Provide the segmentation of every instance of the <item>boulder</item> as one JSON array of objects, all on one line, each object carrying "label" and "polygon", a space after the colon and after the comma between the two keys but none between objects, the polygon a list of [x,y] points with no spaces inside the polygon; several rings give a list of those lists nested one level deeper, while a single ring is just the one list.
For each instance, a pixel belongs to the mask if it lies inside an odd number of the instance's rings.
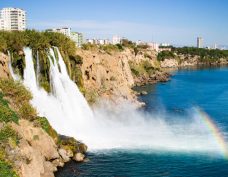
[{"label": "boulder", "polygon": [[77,153],[73,156],[73,160],[75,160],[77,162],[83,162],[85,157],[85,155],[81,153]]},{"label": "boulder", "polygon": [[68,152],[64,149],[59,149],[59,153],[62,158],[64,162],[66,162],[70,161],[70,158]]}]

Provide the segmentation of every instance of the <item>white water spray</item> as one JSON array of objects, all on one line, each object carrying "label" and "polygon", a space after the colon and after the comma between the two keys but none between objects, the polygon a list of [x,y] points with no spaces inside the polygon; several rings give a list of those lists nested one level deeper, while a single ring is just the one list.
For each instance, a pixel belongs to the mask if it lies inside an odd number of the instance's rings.
[{"label": "white water spray", "polygon": [[11,56],[10,51],[6,51],[8,52],[9,61],[8,64],[9,70],[11,75],[14,80],[19,80],[19,78],[14,72],[12,67]]},{"label": "white water spray", "polygon": [[[128,149],[135,149],[140,148],[151,149],[183,151],[213,151],[218,152],[218,145],[206,127],[197,118],[198,115],[193,114],[194,118],[189,122],[184,122],[168,123],[163,119],[163,115],[154,116],[139,112],[129,104],[124,104],[118,107],[107,104],[95,108],[93,112],[89,107],[85,99],[74,82],[69,78],[65,64],[59,51],[58,52],[59,60],[57,61],[51,48],[50,53],[51,55],[49,59],[50,63],[50,71],[52,90],[52,94],[48,94],[42,89],[37,86],[33,62],[30,48],[29,50],[27,47],[24,51],[26,55],[26,64],[24,80],[24,84],[30,89],[33,94],[32,104],[36,107],[40,115],[47,117],[51,124],[59,133],[64,135],[73,136],[77,139],[81,140],[89,146],[90,150],[109,149],[115,148]],[[61,71],[59,71],[58,64],[59,64]]]}]

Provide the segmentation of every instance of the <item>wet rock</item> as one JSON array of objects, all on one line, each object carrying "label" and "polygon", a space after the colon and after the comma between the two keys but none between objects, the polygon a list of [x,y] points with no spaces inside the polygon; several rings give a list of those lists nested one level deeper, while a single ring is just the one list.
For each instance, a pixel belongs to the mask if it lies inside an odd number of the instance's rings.
[{"label": "wet rock", "polygon": [[73,160],[75,160],[77,162],[83,162],[85,157],[85,155],[81,153],[76,153],[73,158]]}]

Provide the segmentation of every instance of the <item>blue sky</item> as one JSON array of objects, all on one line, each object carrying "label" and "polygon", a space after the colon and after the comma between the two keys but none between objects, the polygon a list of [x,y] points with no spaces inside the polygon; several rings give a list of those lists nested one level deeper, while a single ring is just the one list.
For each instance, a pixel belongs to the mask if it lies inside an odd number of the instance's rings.
[{"label": "blue sky", "polygon": [[214,43],[228,45],[228,0],[1,0],[0,4],[0,8],[5,7],[17,7],[25,9],[27,11],[28,21],[28,27],[38,29],[40,30],[53,27],[69,26],[75,31],[83,32],[87,38],[93,37],[100,38],[109,38],[115,34],[126,37],[132,40],[139,40],[162,42],[167,42],[172,44],[185,45],[195,45],[197,36],[203,36],[205,45],[213,45]]}]

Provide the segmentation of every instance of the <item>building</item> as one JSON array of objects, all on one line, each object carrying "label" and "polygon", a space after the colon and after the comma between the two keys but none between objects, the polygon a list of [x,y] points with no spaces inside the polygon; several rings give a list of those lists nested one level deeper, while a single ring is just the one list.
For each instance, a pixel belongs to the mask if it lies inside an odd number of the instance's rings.
[{"label": "building", "polygon": [[75,43],[77,47],[81,47],[83,43],[83,34],[78,32],[71,32],[71,36],[70,37]]},{"label": "building", "polygon": [[168,43],[161,43],[160,46],[165,47],[169,47],[171,45]]},{"label": "building", "polygon": [[113,35],[112,42],[113,46],[114,45],[122,43],[121,42],[121,37],[120,37],[116,35],[114,37]]},{"label": "building", "polygon": [[156,43],[152,42],[154,43],[147,43],[147,44],[151,50],[154,50],[158,52],[159,50],[159,45],[160,44]]},{"label": "building", "polygon": [[91,44],[95,44],[95,40],[93,39],[87,39],[86,42],[87,43]]},{"label": "building", "polygon": [[110,43],[109,39],[104,39],[104,44],[106,45],[110,44]]},{"label": "building", "polygon": [[61,28],[57,28],[49,29],[45,30],[49,32],[54,32],[61,33],[69,37],[71,37],[71,28],[65,27]]},{"label": "building", "polygon": [[197,37],[197,48],[202,48],[203,46],[203,38],[201,37]]},{"label": "building", "polygon": [[105,45],[110,44],[110,43],[109,39],[87,39],[86,42],[92,44],[101,45]]},{"label": "building", "polygon": [[23,10],[19,8],[4,8],[0,10],[0,30],[13,31],[22,31],[26,29],[26,12]]}]

